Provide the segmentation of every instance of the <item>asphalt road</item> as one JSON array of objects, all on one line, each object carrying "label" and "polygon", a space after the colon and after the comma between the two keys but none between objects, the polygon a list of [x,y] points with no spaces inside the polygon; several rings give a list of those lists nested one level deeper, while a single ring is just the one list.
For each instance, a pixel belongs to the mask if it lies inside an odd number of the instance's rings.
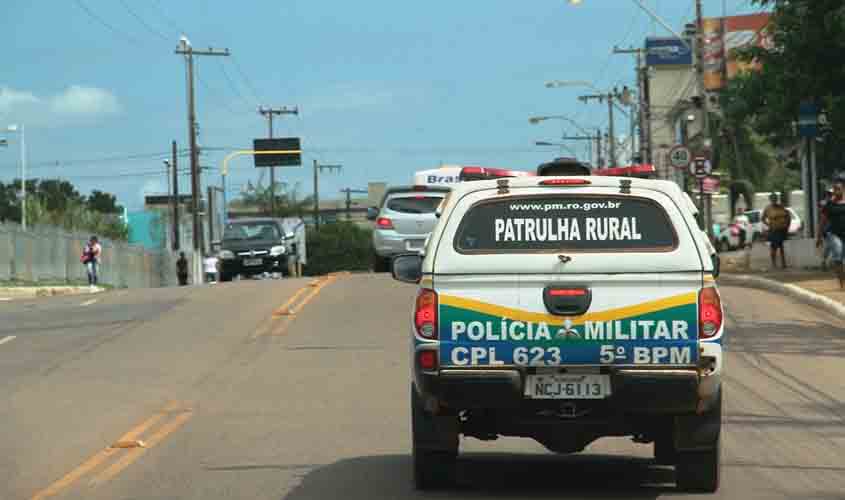
[{"label": "asphalt road", "polygon": [[[457,487],[451,491],[424,495],[412,490],[409,450],[407,327],[413,287],[393,282],[385,275],[350,275],[314,282],[303,280],[241,282],[203,287],[123,291],[94,296],[52,298],[0,303],[0,498],[163,499],[274,499],[515,498],[676,498],[673,469],[652,464],[651,447],[620,439],[600,440],[579,455],[557,456],[528,440],[505,439],[490,443],[464,440]],[[730,327],[722,486],[715,498],[769,499],[790,498],[845,499],[845,467],[842,450],[845,440],[845,333],[842,321],[765,292],[723,287]]]}]

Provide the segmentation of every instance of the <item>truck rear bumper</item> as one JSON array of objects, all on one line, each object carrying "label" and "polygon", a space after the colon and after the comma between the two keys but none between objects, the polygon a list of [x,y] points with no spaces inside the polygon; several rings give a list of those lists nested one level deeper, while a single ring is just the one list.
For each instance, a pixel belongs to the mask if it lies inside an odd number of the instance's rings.
[{"label": "truck rear bumper", "polygon": [[[577,400],[583,403],[591,404],[600,403],[613,412],[626,413],[675,415],[695,412],[701,401],[710,396],[701,393],[702,381],[697,369],[660,369],[612,368],[607,370],[611,383],[611,396],[603,400]],[[468,369],[445,369],[437,373],[417,373],[417,384],[424,397],[434,398],[440,405],[455,409],[516,409],[528,406],[558,406],[563,400],[533,400],[524,396],[525,373],[518,369],[492,369],[488,370]],[[709,381],[704,385],[711,385],[713,381]]]}]

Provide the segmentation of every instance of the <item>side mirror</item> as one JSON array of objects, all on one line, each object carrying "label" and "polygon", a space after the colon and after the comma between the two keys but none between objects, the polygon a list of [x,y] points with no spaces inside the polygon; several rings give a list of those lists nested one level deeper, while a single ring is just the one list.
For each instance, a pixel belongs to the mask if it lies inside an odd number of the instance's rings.
[{"label": "side mirror", "polygon": [[371,221],[375,221],[377,218],[379,210],[375,207],[369,207],[367,210],[367,220]]},{"label": "side mirror", "polygon": [[391,269],[393,278],[402,282],[416,284],[420,282],[422,275],[422,267],[423,257],[418,254],[402,254],[392,258]]},{"label": "side mirror", "polygon": [[718,277],[720,273],[720,258],[718,254],[713,254],[711,256],[713,267],[713,274],[714,278]]}]

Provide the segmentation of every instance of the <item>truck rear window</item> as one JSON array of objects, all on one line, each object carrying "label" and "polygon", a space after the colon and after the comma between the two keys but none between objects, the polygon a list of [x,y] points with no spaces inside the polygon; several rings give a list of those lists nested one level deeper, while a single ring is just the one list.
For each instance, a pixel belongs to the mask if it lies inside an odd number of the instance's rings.
[{"label": "truck rear window", "polygon": [[420,195],[411,197],[393,198],[387,201],[387,209],[397,212],[409,214],[421,214],[434,213],[441,202],[443,198],[441,197]]},{"label": "truck rear window", "polygon": [[461,222],[456,235],[455,246],[460,253],[535,252],[566,250],[587,251],[670,251],[676,246],[676,236],[668,216],[660,205],[648,199],[629,197],[570,195],[513,198],[484,201],[470,208]]}]

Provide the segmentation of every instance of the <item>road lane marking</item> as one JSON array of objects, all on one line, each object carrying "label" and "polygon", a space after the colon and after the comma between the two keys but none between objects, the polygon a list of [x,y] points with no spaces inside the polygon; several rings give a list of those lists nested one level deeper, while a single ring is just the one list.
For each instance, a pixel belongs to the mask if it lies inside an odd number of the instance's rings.
[{"label": "road lane marking", "polygon": [[163,426],[152,436],[146,441],[142,447],[131,448],[130,451],[95,477],[90,484],[93,486],[97,486],[111,479],[129,466],[141,457],[144,453],[181,427],[193,416],[191,410],[186,410],[175,418]]},{"label": "road lane marking", "polygon": [[16,336],[7,336],[1,339],[0,340],[0,345],[10,342],[16,338]]},{"label": "road lane marking", "polygon": [[[126,453],[126,449],[117,447],[113,444],[90,457],[70,472],[44,489],[35,493],[30,500],[42,500],[56,495],[73,485],[81,478],[101,465],[113,455],[122,452]],[[180,406],[179,402],[171,402],[162,409],[131,429],[118,439],[116,443],[135,441],[139,441],[139,437],[158,423],[163,419],[173,414]],[[134,448],[129,451],[145,450],[152,446],[151,441],[146,443],[146,448]],[[172,421],[161,428],[164,429],[171,425]],[[159,430],[154,437],[158,436],[163,432]],[[158,438],[157,442],[172,431]],[[176,419],[180,417],[186,413],[182,413]]]},{"label": "road lane marking", "polygon": [[10,301],[13,299],[9,297],[2,297],[4,298],[0,298],[0,301]]},{"label": "road lane marking", "polygon": [[308,290],[308,287],[303,287],[298,290],[291,298],[273,312],[273,317],[285,316],[291,314],[290,307],[298,298]]},{"label": "road lane marking", "polygon": [[101,299],[91,299],[89,300],[84,302],[79,305],[82,307],[84,307],[92,305],[98,302]]},{"label": "road lane marking", "polygon": [[339,279],[344,274],[331,274],[319,280],[319,282],[309,284],[310,292],[300,301],[290,309],[285,321],[274,330],[272,329],[268,332],[273,336],[280,336],[285,334],[298,313],[320,293],[322,289]]}]

